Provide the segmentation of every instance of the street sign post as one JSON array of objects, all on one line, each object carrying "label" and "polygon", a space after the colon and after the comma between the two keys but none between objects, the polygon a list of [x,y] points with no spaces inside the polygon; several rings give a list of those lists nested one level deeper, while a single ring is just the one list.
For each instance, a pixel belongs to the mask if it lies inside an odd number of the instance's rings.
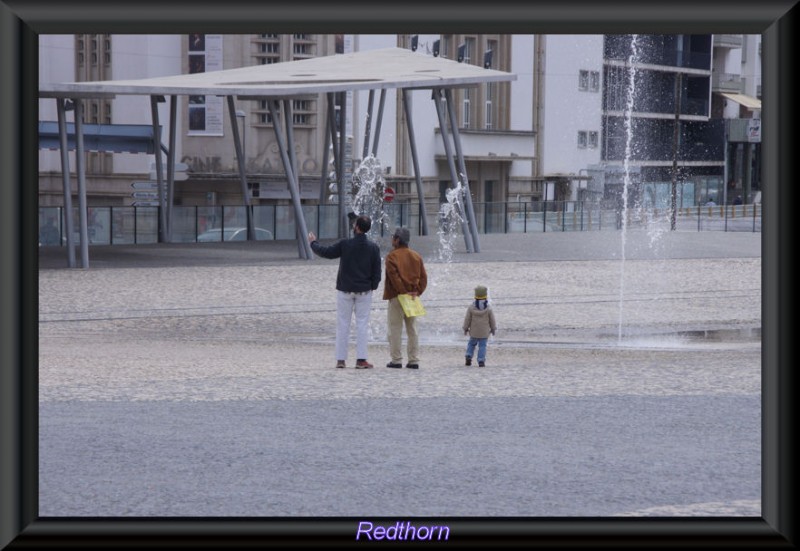
[{"label": "street sign post", "polygon": [[139,181],[137,182],[132,182],[131,187],[136,190],[158,190],[158,183],[155,181]]},{"label": "street sign post", "polygon": [[158,200],[158,193],[157,189],[152,191],[136,191],[132,192],[131,196],[135,199],[152,200]]}]

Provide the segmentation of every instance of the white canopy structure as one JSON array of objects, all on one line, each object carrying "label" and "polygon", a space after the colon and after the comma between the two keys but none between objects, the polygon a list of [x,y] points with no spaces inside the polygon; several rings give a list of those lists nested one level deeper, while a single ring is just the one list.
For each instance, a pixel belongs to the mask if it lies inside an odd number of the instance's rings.
[{"label": "white canopy structure", "polygon": [[[227,97],[230,120],[235,120],[234,98],[267,100],[296,214],[298,247],[301,258],[311,258],[312,254],[305,238],[306,226],[300,202],[299,187],[293,148],[287,146],[292,140],[292,99],[301,96],[327,94],[328,111],[325,152],[333,144],[334,162],[341,163],[344,157],[344,140],[338,139],[333,114],[334,94],[362,90],[370,90],[370,101],[375,90],[382,91],[375,138],[376,150],[386,89],[432,89],[432,98],[445,100],[446,113],[441,101],[435,101],[454,189],[460,181],[463,192],[458,202],[463,215],[462,227],[468,252],[479,252],[478,236],[452,98],[452,89],[473,86],[483,83],[516,80],[515,74],[490,69],[398,48],[388,48],[280,63],[209,72],[131,80],[40,84],[39,97],[57,99],[61,143],[69,266],[74,267],[72,235],[70,174],[66,149],[67,137],[66,110],[68,105],[75,108],[75,132],[82,266],[88,268],[88,242],[86,222],[86,199],[81,116],[83,99],[121,95],[150,95],[154,133],[159,194],[163,198],[160,211],[163,241],[168,239],[174,180],[177,95],[214,95]],[[170,123],[171,144],[164,148],[160,142],[160,129],[156,104],[166,96],[171,98]],[[248,237],[252,238],[253,226],[238,127],[232,124],[243,195],[248,214]],[[424,207],[411,115],[406,117],[420,203]],[[340,236],[346,235],[347,224],[344,201],[340,199]],[[167,152],[167,182],[163,181],[161,148]],[[337,170],[339,194],[344,194],[343,170]],[[445,131],[448,118],[455,152]],[[410,107],[407,95],[402,93],[404,109],[408,112]],[[281,119],[285,127],[285,135],[281,130]],[[340,122],[345,120],[345,113],[341,113]],[[372,100],[368,114],[371,121]]]}]

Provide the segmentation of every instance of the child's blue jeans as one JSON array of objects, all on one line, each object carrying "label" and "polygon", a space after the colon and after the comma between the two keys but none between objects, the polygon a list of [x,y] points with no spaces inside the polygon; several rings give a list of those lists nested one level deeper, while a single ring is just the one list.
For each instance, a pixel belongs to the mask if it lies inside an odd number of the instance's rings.
[{"label": "child's blue jeans", "polygon": [[483,361],[485,362],[486,357],[486,353],[488,338],[478,338],[470,337],[467,345],[466,352],[466,356],[472,357],[477,344],[478,352],[477,361],[481,362]]}]

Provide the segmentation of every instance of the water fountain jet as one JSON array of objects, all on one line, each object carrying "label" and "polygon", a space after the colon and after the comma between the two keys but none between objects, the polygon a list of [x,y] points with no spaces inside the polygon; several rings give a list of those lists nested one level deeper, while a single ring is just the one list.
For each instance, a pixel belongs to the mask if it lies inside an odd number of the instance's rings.
[{"label": "water fountain jet", "polygon": [[353,187],[356,191],[352,203],[353,210],[356,214],[369,216],[372,220],[372,227],[370,231],[372,235],[380,234],[382,230],[388,230],[388,217],[384,208],[384,192],[386,186],[381,161],[371,154],[362,161],[352,175]]},{"label": "water fountain jet", "polygon": [[634,34],[631,40],[631,54],[628,59],[628,91],[624,122],[626,134],[625,156],[623,162],[624,175],[623,180],[622,200],[621,243],[620,282],[618,329],[618,342],[622,342],[622,337],[624,313],[624,294],[626,249],[628,214],[628,203],[631,178],[630,162],[632,154],[632,145],[633,135],[632,118],[635,96],[635,69],[634,64],[638,58],[638,35]]}]

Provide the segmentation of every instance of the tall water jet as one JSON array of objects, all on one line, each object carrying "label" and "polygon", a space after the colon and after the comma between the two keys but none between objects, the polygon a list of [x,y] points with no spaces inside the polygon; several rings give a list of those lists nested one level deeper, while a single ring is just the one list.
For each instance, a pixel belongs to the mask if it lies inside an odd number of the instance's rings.
[{"label": "tall water jet", "polygon": [[440,205],[439,218],[439,222],[437,230],[437,234],[439,241],[439,247],[437,253],[437,259],[448,264],[452,262],[452,258],[454,247],[454,242],[458,234],[458,228],[462,225],[463,219],[460,213],[459,197],[463,194],[463,190],[460,180],[456,187],[446,191],[446,202]]},{"label": "tall water jet", "polygon": [[631,180],[630,164],[632,153],[633,131],[632,118],[635,96],[635,64],[638,58],[638,35],[634,34],[631,39],[631,53],[628,59],[628,82],[627,99],[624,120],[624,125],[626,132],[625,155],[623,161],[623,174],[621,236],[621,252],[620,277],[618,335],[618,342],[622,342],[622,337],[624,313],[624,296],[625,270],[629,191]]},{"label": "tall water jet", "polygon": [[[352,188],[353,194],[351,204],[352,211],[358,215],[368,215],[372,221],[372,226],[367,235],[374,239],[381,234],[384,229],[388,230],[389,217],[384,208],[384,197],[386,185],[381,162],[371,153],[362,160],[354,171],[352,177]],[[381,340],[386,333],[386,320],[384,316],[371,316],[369,328],[369,341]],[[373,307],[382,294],[382,289],[375,293]]]},{"label": "tall water jet", "polygon": [[[428,289],[425,300],[431,303],[443,305],[449,304],[454,298],[452,294],[452,277],[450,273],[453,266],[453,257],[456,239],[462,234],[459,230],[464,220],[462,205],[460,201],[464,190],[460,180],[455,187],[446,191],[445,201],[441,203],[438,211],[437,230],[438,246],[433,253],[429,264],[426,259],[428,278]],[[461,335],[459,319],[453,324],[437,324],[429,328],[426,332],[430,342],[441,342],[452,343]]]},{"label": "tall water jet", "polygon": [[386,186],[381,163],[373,154],[363,159],[353,174],[352,180],[355,193],[353,197],[352,206],[354,212],[359,215],[368,215],[372,220],[372,228],[369,232],[373,235],[380,234],[382,229],[388,229],[388,217],[384,208],[384,194]]}]

